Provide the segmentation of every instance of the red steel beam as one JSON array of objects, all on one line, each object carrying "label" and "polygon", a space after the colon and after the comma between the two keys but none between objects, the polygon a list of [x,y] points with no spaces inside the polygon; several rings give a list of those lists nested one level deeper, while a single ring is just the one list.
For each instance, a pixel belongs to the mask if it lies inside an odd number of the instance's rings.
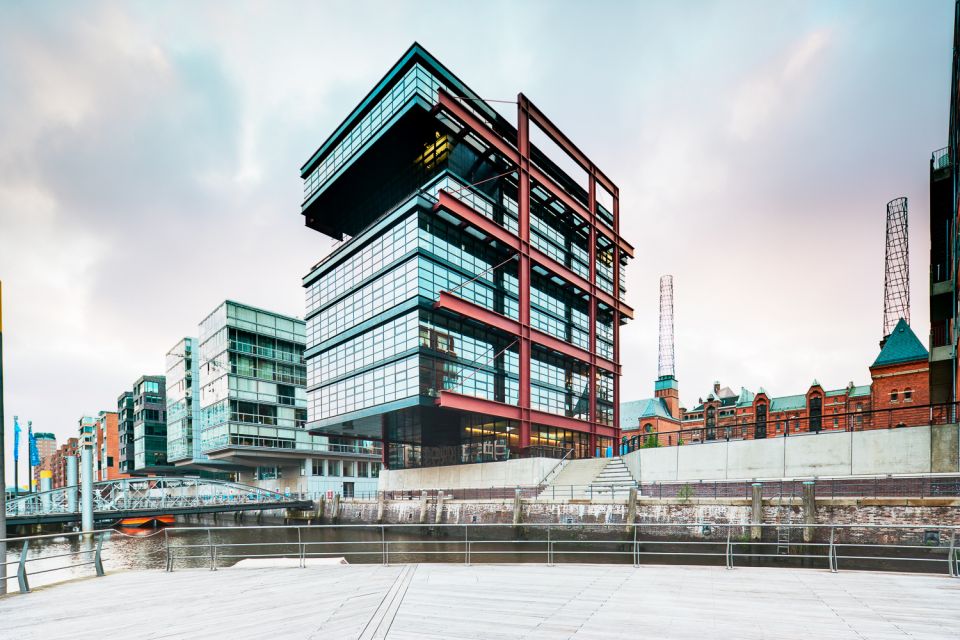
[{"label": "red steel beam", "polygon": [[461,220],[478,229],[516,251],[520,251],[520,240],[516,236],[494,221],[484,216],[468,205],[441,188],[438,196],[438,200],[433,209],[443,209]]},{"label": "red steel beam", "polygon": [[593,174],[597,181],[612,195],[616,195],[618,189],[608,177],[594,165],[584,153],[561,131],[555,125],[543,112],[524,96],[531,119],[543,130],[545,134],[572,157],[587,174]]},{"label": "red steel beam", "polygon": [[[458,410],[489,415],[510,420],[521,420],[524,413],[520,407],[510,404],[498,402],[447,390],[442,390],[434,403],[438,406]],[[529,412],[531,421],[541,425],[562,428],[585,433],[590,431],[593,426],[601,435],[610,436],[614,430],[609,425],[593,424],[589,422],[534,409]]]},{"label": "red steel beam", "polygon": [[[442,291],[438,299],[433,305],[435,309],[444,309],[480,322],[509,334],[519,337],[521,333],[521,324],[517,321],[467,300],[447,291]],[[586,350],[559,339],[554,336],[531,327],[530,338],[534,343],[580,361],[586,364],[590,362],[591,354]],[[620,370],[619,364],[611,360],[596,355],[597,363],[605,369],[615,372]]]},{"label": "red steel beam", "polygon": [[[477,228],[515,251],[520,251],[520,239],[495,222],[484,216],[465,203],[443,190],[440,190],[438,200],[433,209],[443,209],[468,224]],[[532,260],[549,271],[585,292],[590,292],[589,281],[558,262],[547,254],[530,245],[529,252]],[[604,291],[597,289],[596,297],[610,307],[618,310],[631,320],[634,316],[633,310],[630,306]]]},{"label": "red steel beam", "polygon": [[[450,112],[466,126],[508,159],[512,164],[520,166],[521,154],[507,143],[478,118],[460,105],[458,100],[440,88],[437,106]],[[595,220],[596,216],[562,189],[555,181],[529,162],[529,156],[527,153],[526,166],[528,177],[540,182],[550,193],[587,220],[612,242],[619,245],[630,257],[634,257],[634,248],[615,231],[600,225]],[[524,132],[527,144],[529,143],[528,132]]]}]

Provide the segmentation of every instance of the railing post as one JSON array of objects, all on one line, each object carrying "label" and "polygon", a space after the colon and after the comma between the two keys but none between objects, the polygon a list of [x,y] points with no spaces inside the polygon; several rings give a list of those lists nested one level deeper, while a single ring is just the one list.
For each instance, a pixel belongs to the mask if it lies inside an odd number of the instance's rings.
[{"label": "railing post", "polygon": [[469,530],[469,525],[465,525],[465,566],[470,566],[470,553]]},{"label": "railing post", "polygon": [[173,571],[172,557],[171,556],[169,542],[168,529],[164,528],[164,536],[165,556],[166,560],[165,565],[165,569],[168,573]]},{"label": "railing post", "polygon": [[[26,570],[26,566],[29,544],[29,540],[24,540],[23,546],[21,551],[21,555],[17,573],[18,582],[20,593],[29,593],[30,589]],[[4,557],[2,560],[7,561]]]},{"label": "railing post", "polygon": [[960,577],[958,574],[958,564],[957,562],[955,548],[956,531],[955,530],[951,532],[951,536],[948,555],[948,572],[950,577]]},{"label": "railing post", "polygon": [[547,566],[553,566],[552,551],[551,529],[548,525],[547,530],[547,534],[548,538],[547,545]]},{"label": "railing post", "polygon": [[731,530],[728,525],[727,531],[726,552],[726,569],[733,569],[733,561],[731,541]]},{"label": "railing post", "polygon": [[94,561],[97,577],[102,577],[106,575],[102,564],[102,550],[104,538],[109,534],[105,532],[100,534],[98,538]]},{"label": "railing post", "polygon": [[639,552],[637,538],[637,528],[636,523],[633,523],[633,549],[634,567],[637,568],[639,567]]},{"label": "railing post", "polygon": [[838,569],[836,554],[835,539],[835,531],[833,527],[830,528],[830,541],[829,543],[828,556],[831,573],[837,573]]},{"label": "railing post", "polygon": [[387,567],[386,549],[385,528],[381,523],[381,547],[382,565]]},{"label": "railing post", "polygon": [[208,528],[208,545],[210,552],[210,571],[216,571],[215,560],[215,548],[212,541],[212,531]]},{"label": "railing post", "polygon": [[298,542],[298,547],[300,564],[300,568],[305,568],[305,546],[302,541],[301,527],[297,526]]}]

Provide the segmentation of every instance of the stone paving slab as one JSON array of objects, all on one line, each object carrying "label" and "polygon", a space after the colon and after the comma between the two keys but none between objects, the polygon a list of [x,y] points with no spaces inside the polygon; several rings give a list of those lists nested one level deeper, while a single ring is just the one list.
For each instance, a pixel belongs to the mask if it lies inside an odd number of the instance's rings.
[{"label": "stone paving slab", "polygon": [[33,593],[0,598],[0,639],[23,640],[134,637],[144,640],[201,637],[339,639],[537,639],[560,638],[597,639],[796,639],[960,639],[960,579],[927,575],[851,571],[834,574],[818,570],[664,566],[580,565],[483,565],[424,564],[418,565],[341,565],[203,570],[123,572],[41,588]]}]

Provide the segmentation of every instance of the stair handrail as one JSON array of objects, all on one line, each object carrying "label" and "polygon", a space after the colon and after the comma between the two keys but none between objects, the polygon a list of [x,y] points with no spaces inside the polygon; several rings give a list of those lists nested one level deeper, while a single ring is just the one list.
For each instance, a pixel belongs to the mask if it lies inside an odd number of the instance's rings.
[{"label": "stair handrail", "polygon": [[570,448],[565,453],[557,462],[543,477],[536,487],[542,487],[548,485],[548,480],[566,464],[568,456],[573,453],[574,449]]}]

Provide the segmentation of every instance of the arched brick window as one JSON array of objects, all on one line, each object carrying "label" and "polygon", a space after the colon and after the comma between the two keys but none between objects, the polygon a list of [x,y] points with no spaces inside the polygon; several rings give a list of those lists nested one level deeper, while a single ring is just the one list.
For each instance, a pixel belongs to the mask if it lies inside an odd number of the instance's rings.
[{"label": "arched brick window", "polygon": [[890,402],[897,402],[898,400],[898,391],[897,389],[893,389],[890,394]]},{"label": "arched brick window", "polygon": [[903,392],[903,398],[904,402],[908,402],[912,401],[912,394],[913,392],[911,388],[906,388]]}]

